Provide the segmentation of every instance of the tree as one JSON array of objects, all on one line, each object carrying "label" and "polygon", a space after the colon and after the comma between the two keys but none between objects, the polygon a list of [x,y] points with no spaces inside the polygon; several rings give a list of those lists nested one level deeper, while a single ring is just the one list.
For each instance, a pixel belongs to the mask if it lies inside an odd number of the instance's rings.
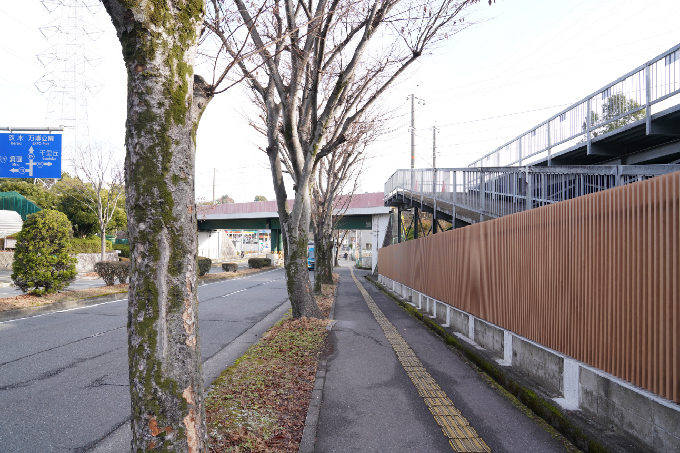
[{"label": "tree", "polygon": [[[623,93],[618,93],[608,97],[602,107],[602,112],[601,116],[597,113],[593,111],[590,112],[590,118],[593,137],[610,132],[633,122],[643,119],[646,115],[646,109],[640,109],[641,105],[634,100],[629,98]],[[587,132],[587,119],[582,125],[582,130]],[[606,123],[603,127],[596,128],[595,125]],[[634,110],[636,112],[625,114]]]},{"label": "tree", "polygon": [[117,32],[128,77],[126,137],[125,185],[131,258],[131,276],[128,300],[128,336],[131,403],[132,451],[162,450],[181,452],[203,452],[207,450],[196,291],[197,258],[196,215],[194,185],[196,132],[201,115],[213,96],[203,78],[192,73],[204,16],[204,0],[102,0]]},{"label": "tree", "polygon": [[83,204],[75,193],[75,189],[66,184],[57,184],[60,194],[59,201],[57,206],[58,210],[65,214],[73,226],[74,236],[82,238],[96,234],[98,231],[98,223],[96,215]]},{"label": "tree", "polygon": [[106,245],[105,238],[107,228],[119,208],[118,203],[124,193],[124,177],[121,164],[116,161],[113,150],[102,143],[98,143],[93,145],[84,147],[78,147],[71,159],[75,178],[64,178],[63,183],[70,188],[69,195],[78,201],[95,216],[101,241],[101,261],[105,260]]},{"label": "tree", "polygon": [[[328,155],[322,158],[317,165],[316,172],[316,180],[312,187],[312,224],[314,233],[315,253],[315,292],[321,292],[321,284],[332,284],[332,278],[334,251],[333,231],[349,206],[358,183],[358,177],[362,170],[365,159],[365,151],[369,145],[379,138],[381,131],[381,126],[387,122],[384,115],[375,114],[364,120],[353,123],[348,130],[346,141]],[[350,189],[345,196],[338,198],[338,194],[344,191],[349,185]]]},{"label": "tree", "polygon": [[57,209],[58,199],[54,192],[46,189],[42,186],[21,180],[3,179],[0,185],[0,192],[8,192],[13,191],[17,192],[42,209]]},{"label": "tree", "polygon": [[42,210],[27,217],[22,229],[17,235],[17,241],[11,276],[16,286],[24,292],[30,290],[37,295],[48,293],[53,293],[66,287],[74,280],[77,273],[75,265],[76,259],[70,256],[68,252],[71,235],[71,224],[63,213],[53,210]]},{"label": "tree", "polygon": [[260,195],[256,195],[254,199],[255,202],[263,201],[267,201],[267,198],[264,196]]},{"label": "tree", "polygon": [[225,194],[220,197],[216,199],[215,203],[218,204],[230,204],[235,202],[233,198],[232,198],[227,194]]},{"label": "tree", "polygon": [[235,202],[233,198],[232,198],[227,194],[225,194],[220,197],[214,200],[206,200],[202,197],[199,197],[199,201],[197,201],[198,206],[199,205],[204,205],[204,206],[216,204],[228,204],[233,203]]},{"label": "tree", "polygon": [[[239,0],[234,0],[234,7],[222,17],[240,16],[240,23],[224,21],[213,25],[213,32],[221,37],[224,48],[240,49],[247,46],[253,57],[238,61],[238,67],[265,112],[263,119],[266,126],[268,154],[284,243],[287,286],[295,318],[306,316],[321,317],[313,297],[306,267],[307,239],[311,216],[311,185],[316,165],[346,141],[346,135],[351,125],[362,118],[365,113],[398,77],[429,49],[463,27],[462,13],[478,0],[397,0],[375,1],[369,4],[338,0],[309,2],[276,1],[255,5]],[[283,159],[288,161],[295,194],[293,206],[289,209],[283,175]],[[244,26],[248,33],[236,34],[229,33],[237,26]],[[221,4],[213,2],[214,8],[219,9]],[[265,43],[273,43],[272,49]]]}]

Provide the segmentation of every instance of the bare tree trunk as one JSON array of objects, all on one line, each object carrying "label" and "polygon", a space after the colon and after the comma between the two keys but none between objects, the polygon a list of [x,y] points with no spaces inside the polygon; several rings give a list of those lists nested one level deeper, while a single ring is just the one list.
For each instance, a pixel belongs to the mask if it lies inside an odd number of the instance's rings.
[{"label": "bare tree trunk", "polygon": [[105,228],[100,225],[101,245],[101,261],[103,262],[105,259],[106,243],[105,232]]},{"label": "bare tree trunk", "polygon": [[293,318],[308,317],[323,318],[320,310],[317,305],[313,294],[307,266],[307,231],[300,229],[294,236],[289,229],[286,236],[287,242],[287,251],[288,261],[285,267],[287,288],[292,307],[292,312]]},{"label": "bare tree trunk", "polygon": [[332,231],[328,231],[327,225],[317,229],[315,233],[315,292],[321,292],[321,284],[332,284],[333,256],[333,244]]},{"label": "bare tree trunk", "polygon": [[121,42],[128,75],[128,100],[125,174],[131,261],[131,273],[128,312],[129,373],[132,411],[132,433],[131,452],[157,450],[179,452],[203,452],[207,451],[203,388],[197,312],[196,281],[196,220],[194,186],[195,133],[201,113],[207,103],[195,94],[193,67],[204,9],[203,0],[172,1],[128,0],[103,0]]}]

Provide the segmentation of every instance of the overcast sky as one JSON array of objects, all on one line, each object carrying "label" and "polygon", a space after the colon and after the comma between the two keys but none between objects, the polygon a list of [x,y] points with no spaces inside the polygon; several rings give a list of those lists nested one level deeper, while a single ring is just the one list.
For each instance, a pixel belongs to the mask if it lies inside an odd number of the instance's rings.
[{"label": "overcast sky", "polygon": [[[423,168],[432,166],[432,127],[437,125],[437,167],[456,167],[465,166],[556,113],[680,42],[680,2],[669,0],[498,0],[492,7],[482,2],[473,18],[479,23],[453,37],[433,55],[426,56],[386,94],[383,102],[396,111],[388,134],[374,145],[361,181],[361,192],[380,192],[389,176],[397,169],[410,167],[410,102],[406,98],[413,93],[425,103],[416,105],[416,167]],[[274,199],[268,161],[260,149],[264,140],[249,130],[243,117],[249,111],[247,97],[242,89],[235,88],[213,99],[201,121],[197,139],[196,191],[199,198],[212,199],[213,170],[216,174],[216,197],[227,193],[238,202],[252,201],[256,194]],[[36,57],[50,48],[55,38],[45,39],[39,28],[59,20],[59,8],[51,15],[39,0],[0,0],[0,126],[46,126],[47,99],[33,85],[48,72]],[[102,84],[102,89],[88,98],[90,140],[108,142],[123,153],[126,95],[126,78],[119,44],[105,10],[101,9],[93,15],[86,15],[86,21],[102,31],[91,47],[101,58],[96,66],[88,69],[88,78]]]}]

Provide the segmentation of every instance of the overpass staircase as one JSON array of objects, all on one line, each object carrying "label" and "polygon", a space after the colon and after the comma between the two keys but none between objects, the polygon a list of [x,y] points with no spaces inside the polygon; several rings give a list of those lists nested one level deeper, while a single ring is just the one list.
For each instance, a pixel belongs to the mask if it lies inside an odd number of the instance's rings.
[{"label": "overpass staircase", "polygon": [[[397,170],[385,183],[384,202],[386,206],[397,207],[399,211],[414,209],[418,218],[418,211],[432,213],[435,220],[451,222],[455,228],[524,211],[640,181],[680,170],[680,164],[660,164],[659,165],[575,166],[558,167],[554,166],[495,167]],[[433,221],[435,233],[440,225]]]}]

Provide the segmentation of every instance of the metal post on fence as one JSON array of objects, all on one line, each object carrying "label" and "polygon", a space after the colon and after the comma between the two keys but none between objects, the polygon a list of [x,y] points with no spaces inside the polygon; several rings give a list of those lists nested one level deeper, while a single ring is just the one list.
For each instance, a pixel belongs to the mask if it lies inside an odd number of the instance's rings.
[{"label": "metal post on fence", "polygon": [[592,139],[591,128],[592,127],[591,120],[591,98],[588,98],[587,103],[587,116],[586,120],[587,136],[587,155],[591,154]]},{"label": "metal post on fence", "polygon": [[481,223],[484,219],[484,213],[486,208],[486,204],[485,199],[486,199],[485,192],[485,178],[484,171],[480,169],[480,191],[479,189],[480,197],[480,221]]},{"label": "metal post on fence", "polygon": [[551,167],[551,140],[550,125],[550,121],[548,121],[547,124],[547,165]]},{"label": "metal post on fence", "polygon": [[533,208],[533,175],[530,171],[528,165],[525,170],[526,177],[527,181],[526,202],[526,206],[525,210],[529,210]]},{"label": "metal post on fence", "polygon": [[648,62],[645,67],[645,82],[646,86],[645,93],[646,98],[645,102],[646,124],[646,135],[651,135],[651,92],[651,86],[650,67]]},{"label": "metal post on fence", "polygon": [[522,139],[521,135],[518,139],[518,149],[519,163],[518,161],[519,166],[522,166]]}]

